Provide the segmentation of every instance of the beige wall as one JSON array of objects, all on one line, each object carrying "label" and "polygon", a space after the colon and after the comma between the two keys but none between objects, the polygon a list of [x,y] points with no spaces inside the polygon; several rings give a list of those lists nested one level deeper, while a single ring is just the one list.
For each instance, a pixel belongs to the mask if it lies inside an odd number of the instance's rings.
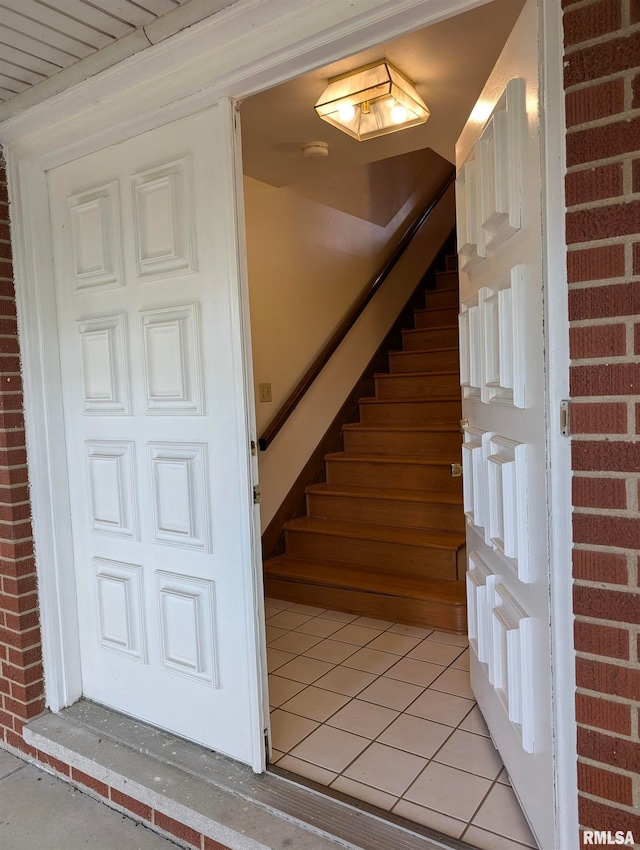
[{"label": "beige wall", "polygon": [[[308,186],[275,188],[246,176],[244,180],[252,345],[255,384],[272,383],[272,403],[256,403],[258,435],[262,432],[364,287],[371,281],[416,211],[441,183],[448,164],[439,158],[385,225],[367,219],[380,219],[379,210],[370,209],[353,198],[332,197],[326,190],[312,192]],[[344,345],[282,431],[259,460],[262,497],[262,523],[265,528],[395,318],[394,308],[371,305],[368,322]],[[343,194],[360,181],[344,181]],[[359,210],[358,216],[337,207]],[[405,287],[396,285],[399,294]]]}]

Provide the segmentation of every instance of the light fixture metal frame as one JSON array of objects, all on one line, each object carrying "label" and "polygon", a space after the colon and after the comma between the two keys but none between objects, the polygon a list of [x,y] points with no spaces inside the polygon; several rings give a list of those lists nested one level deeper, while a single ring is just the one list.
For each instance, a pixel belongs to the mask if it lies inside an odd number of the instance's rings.
[{"label": "light fixture metal frame", "polygon": [[[385,58],[329,79],[325,89],[315,105],[316,112],[320,118],[360,142],[425,123],[429,117],[430,112],[413,83]],[[398,105],[407,109],[408,118],[395,124],[391,116],[391,109]],[[339,114],[340,108],[354,106],[354,115],[349,119],[341,118]]]}]

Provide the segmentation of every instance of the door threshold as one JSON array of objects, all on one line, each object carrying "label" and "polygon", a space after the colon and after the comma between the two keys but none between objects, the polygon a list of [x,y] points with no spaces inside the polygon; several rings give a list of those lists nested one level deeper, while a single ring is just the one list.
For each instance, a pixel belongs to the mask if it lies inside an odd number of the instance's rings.
[{"label": "door threshold", "polygon": [[308,850],[333,850],[337,845],[355,850],[469,850],[471,845],[397,817],[303,779],[275,767],[260,776],[245,765],[108,708],[83,700],[57,714],[48,712],[29,722],[23,729],[26,743],[93,778],[234,850],[265,850],[269,848],[292,847]]}]

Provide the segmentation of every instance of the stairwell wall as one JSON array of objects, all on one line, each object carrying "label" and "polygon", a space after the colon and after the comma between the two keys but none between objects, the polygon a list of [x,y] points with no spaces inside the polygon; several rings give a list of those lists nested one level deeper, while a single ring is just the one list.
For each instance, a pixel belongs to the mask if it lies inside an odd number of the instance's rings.
[{"label": "stairwell wall", "polygon": [[640,587],[639,583],[640,521],[638,515],[640,492],[640,363],[640,293],[640,0],[563,0],[564,13],[567,162],[566,190],[571,369],[573,486],[574,596],[577,690],[579,815],[582,828],[633,831],[637,847],[640,840]]}]

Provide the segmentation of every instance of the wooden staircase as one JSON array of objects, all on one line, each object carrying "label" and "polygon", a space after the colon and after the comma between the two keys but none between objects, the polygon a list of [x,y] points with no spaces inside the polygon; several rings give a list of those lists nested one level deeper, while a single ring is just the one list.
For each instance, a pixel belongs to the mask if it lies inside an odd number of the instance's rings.
[{"label": "wooden staircase", "polygon": [[402,331],[403,350],[389,352],[389,372],[375,375],[375,397],[360,399],[360,422],[343,426],[344,450],[325,456],[326,482],[306,488],[307,514],[284,525],[286,552],[263,564],[267,596],[453,632],[466,632],[466,612],[464,587],[465,539],[461,478],[451,477],[450,463],[460,463],[461,441],[459,422],[461,415],[457,323],[458,301],[458,277],[454,258],[447,258],[447,269],[436,274],[436,287],[426,292],[426,308],[414,310],[414,328]]}]

